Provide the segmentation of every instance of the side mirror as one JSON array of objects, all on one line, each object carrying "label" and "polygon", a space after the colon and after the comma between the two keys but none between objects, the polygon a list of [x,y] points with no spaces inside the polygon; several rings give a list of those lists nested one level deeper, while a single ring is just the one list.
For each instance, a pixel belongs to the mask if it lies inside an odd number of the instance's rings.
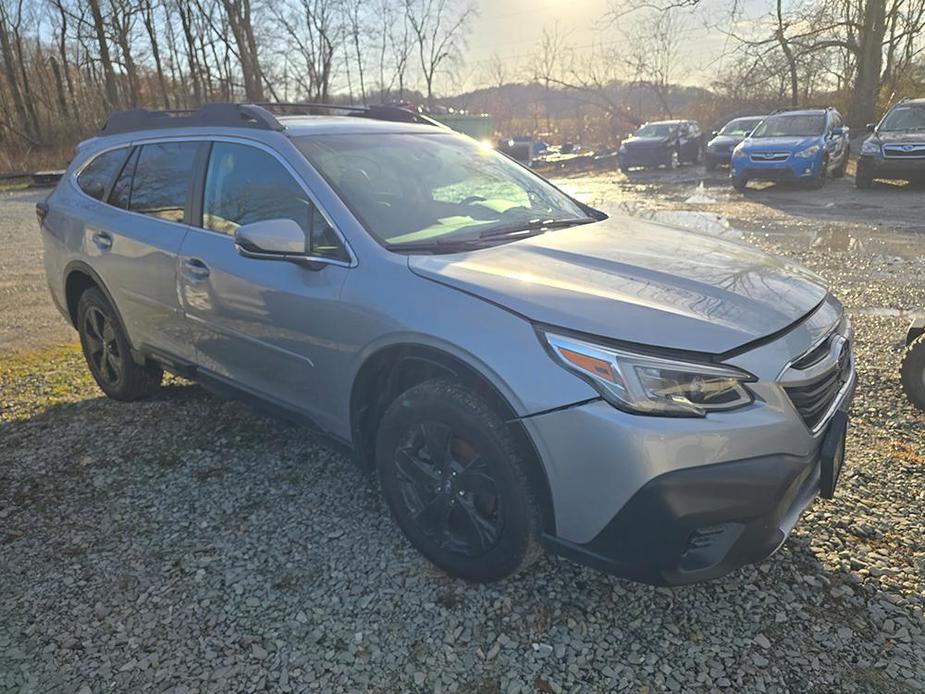
[{"label": "side mirror", "polygon": [[712,130],[714,131],[711,131],[710,137],[713,138],[717,137],[719,134],[720,133],[716,130]]},{"label": "side mirror", "polygon": [[866,128],[867,132],[873,133],[875,131],[876,125],[875,123],[868,123],[867,125],[866,123]]},{"label": "side mirror", "polygon": [[235,230],[234,238],[237,250],[241,255],[252,258],[293,260],[307,258],[308,254],[306,235],[299,224],[290,219],[270,219],[242,225]]},{"label": "side mirror", "polygon": [[831,131],[831,135],[835,137],[841,136],[845,134],[845,129],[842,127],[833,127]]}]

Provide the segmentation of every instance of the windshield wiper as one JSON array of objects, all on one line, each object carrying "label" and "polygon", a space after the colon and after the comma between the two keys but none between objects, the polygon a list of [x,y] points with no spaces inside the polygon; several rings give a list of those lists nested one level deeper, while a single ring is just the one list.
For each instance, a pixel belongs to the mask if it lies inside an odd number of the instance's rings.
[{"label": "windshield wiper", "polygon": [[448,253],[470,250],[481,247],[485,245],[480,238],[471,238],[459,239],[436,239],[426,242],[402,243],[390,244],[388,249],[398,252],[402,252],[406,251],[413,252]]},{"label": "windshield wiper", "polygon": [[591,223],[599,220],[592,217],[581,217],[566,219],[534,219],[517,224],[513,224],[483,231],[478,238],[483,239],[488,239],[518,234],[531,235],[526,232],[542,233],[547,230]]},{"label": "windshield wiper", "polygon": [[601,221],[592,217],[581,217],[566,219],[533,219],[528,221],[487,230],[476,236],[467,236],[463,238],[440,238],[425,242],[389,244],[389,249],[398,252],[406,251],[415,252],[448,253],[477,249],[485,246],[491,240],[515,235],[519,238],[525,238],[543,233],[550,229],[561,228]]}]

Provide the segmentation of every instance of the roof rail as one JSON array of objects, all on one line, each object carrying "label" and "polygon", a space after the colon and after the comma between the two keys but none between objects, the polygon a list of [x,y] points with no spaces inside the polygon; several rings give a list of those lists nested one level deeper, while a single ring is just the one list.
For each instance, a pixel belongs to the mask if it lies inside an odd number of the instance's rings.
[{"label": "roof rail", "polygon": [[770,112],[768,115],[774,115],[780,113],[794,111],[802,111],[825,110],[823,111],[835,110],[835,107],[831,106],[811,106],[787,107],[778,108]]},{"label": "roof rail", "polygon": [[443,128],[447,126],[423,114],[399,106],[366,106],[284,102],[263,102],[252,104],[220,103],[205,104],[196,110],[173,110],[153,111],[139,108],[131,110],[112,112],[100,130],[102,136],[143,130],[190,127],[238,127],[280,131],[286,128],[270,110],[277,111],[279,115],[292,114],[314,115],[319,111],[345,111],[345,115],[388,121],[425,124]]},{"label": "roof rail", "polygon": [[196,110],[176,110],[154,111],[139,108],[130,110],[113,112],[100,129],[102,136],[142,130],[187,127],[240,127],[281,131],[285,127],[268,111],[260,106],[249,104],[219,103],[209,103]]},{"label": "roof rail", "polygon": [[305,102],[259,102],[254,105],[265,109],[279,112],[283,111],[280,115],[317,115],[316,111],[344,111],[347,116],[361,117],[396,122],[417,123],[431,125],[442,128],[449,127],[428,116],[405,107],[386,105],[367,106]]}]

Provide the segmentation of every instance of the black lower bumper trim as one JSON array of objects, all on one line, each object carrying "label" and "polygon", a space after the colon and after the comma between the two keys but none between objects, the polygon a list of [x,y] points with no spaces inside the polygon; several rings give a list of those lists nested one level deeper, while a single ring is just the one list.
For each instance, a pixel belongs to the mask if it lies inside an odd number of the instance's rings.
[{"label": "black lower bumper trim", "polygon": [[544,542],[551,551],[574,561],[629,579],[657,585],[681,585],[715,578],[743,565],[760,561],[774,552],[787,537],[781,528],[815,496],[819,485],[820,463],[816,454],[810,457],[771,456],[677,470],[660,475],[642,487],[600,533],[588,544],[576,544],[551,536],[544,537]]}]

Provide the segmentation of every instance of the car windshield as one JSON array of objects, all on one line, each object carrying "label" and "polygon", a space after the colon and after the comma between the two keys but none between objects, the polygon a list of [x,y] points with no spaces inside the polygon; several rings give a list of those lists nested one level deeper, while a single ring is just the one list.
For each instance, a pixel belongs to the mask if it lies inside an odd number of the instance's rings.
[{"label": "car windshield", "polygon": [[925,105],[907,105],[894,107],[886,116],[878,129],[881,131],[902,131],[925,130]]},{"label": "car windshield", "polygon": [[674,134],[678,128],[677,124],[661,123],[652,123],[642,126],[635,134],[636,137],[668,137]]},{"label": "car windshield", "polygon": [[751,119],[737,119],[729,122],[723,127],[719,134],[727,136],[746,136],[761,122],[762,118],[753,118]]},{"label": "car windshield", "polygon": [[824,131],[826,119],[824,114],[795,114],[793,115],[785,115],[773,116],[766,119],[757,127],[751,135],[752,138],[784,137],[805,137],[821,135]]},{"label": "car windshield", "polygon": [[465,137],[448,133],[376,133],[341,135],[315,135],[295,138],[296,145],[336,191],[368,231],[381,242],[397,249],[475,240],[488,235],[495,236],[552,222],[565,226],[566,220],[587,221],[589,215],[576,202],[528,170],[491,149]]}]

